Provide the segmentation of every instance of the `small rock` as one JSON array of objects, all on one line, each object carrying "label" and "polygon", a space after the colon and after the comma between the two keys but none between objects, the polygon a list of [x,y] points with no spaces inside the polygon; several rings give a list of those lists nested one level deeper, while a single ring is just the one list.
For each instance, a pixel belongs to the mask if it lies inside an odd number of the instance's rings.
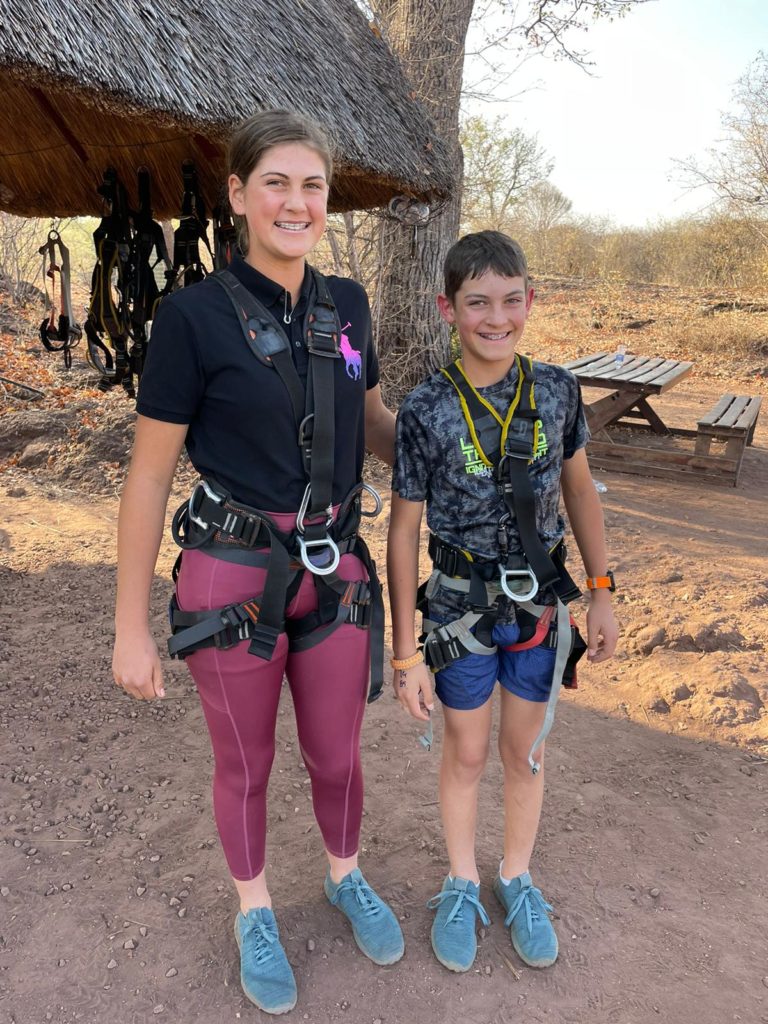
[{"label": "small rock", "polygon": [[650,889],[650,896],[653,898],[658,898],[660,895],[660,890],[656,887],[654,887]]},{"label": "small rock", "polygon": [[406,887],[409,891],[413,889],[413,884],[410,880],[406,880]]},{"label": "small rock", "polygon": [[762,978],[762,982],[765,987],[768,988],[768,976],[766,976]]},{"label": "small rock", "polygon": [[169,906],[174,907],[178,907],[181,905],[181,901],[176,897],[171,897],[169,901]]},{"label": "small rock", "polygon": [[703,835],[699,833],[694,833],[693,837],[696,842],[700,844],[705,844],[705,839]]},{"label": "small rock", "polygon": [[146,886],[138,886],[136,890],[137,897],[138,896],[142,896],[146,891]]},{"label": "small rock", "polygon": [[59,959],[58,962],[58,966],[61,967],[65,966],[66,961],[63,959]]},{"label": "small rock", "polygon": [[348,1010],[350,1008],[350,1004],[347,1000],[343,1000],[340,1004],[340,1008],[344,1011]]},{"label": "small rock", "polygon": [[178,917],[183,919],[186,915],[187,911],[187,907],[181,907],[178,912]]},{"label": "small rock", "polygon": [[137,944],[134,939],[129,939],[123,944],[123,948],[127,950],[133,950],[137,948]]},{"label": "small rock", "polygon": [[150,862],[155,863],[159,861],[161,859],[159,854],[155,854],[149,857]]},{"label": "small rock", "polygon": [[175,967],[171,967],[165,974],[166,978],[171,978],[177,976],[178,972]]},{"label": "small rock", "polygon": [[10,893],[10,888],[7,886],[4,886],[0,887],[0,893],[3,897],[7,897]]},{"label": "small rock", "polygon": [[148,930],[146,926],[140,926],[139,930],[140,934],[142,937],[146,937],[148,933]]},{"label": "small rock", "polygon": [[492,969],[491,965],[486,965],[485,970],[485,974],[489,977],[492,973]]},{"label": "small rock", "polygon": [[157,1004],[153,1009],[153,1014],[157,1015],[163,1012],[164,1010],[164,1004]]},{"label": "small rock", "polygon": [[680,572],[672,571],[666,575],[658,581],[662,585],[676,582],[680,582],[683,580],[683,576]]},{"label": "small rock", "polygon": [[117,961],[114,959],[110,959],[110,960],[107,965],[107,970],[112,970],[116,968],[117,966]]},{"label": "small rock", "polygon": [[306,948],[309,952],[313,952],[316,947],[315,941],[311,938],[307,940]]}]

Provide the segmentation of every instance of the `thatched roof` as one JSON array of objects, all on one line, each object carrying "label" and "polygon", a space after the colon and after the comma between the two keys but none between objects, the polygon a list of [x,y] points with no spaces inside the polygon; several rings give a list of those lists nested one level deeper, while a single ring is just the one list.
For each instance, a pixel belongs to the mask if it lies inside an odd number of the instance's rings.
[{"label": "thatched roof", "polygon": [[335,210],[381,206],[400,191],[423,199],[446,195],[452,186],[443,149],[425,112],[412,99],[410,87],[387,46],[351,0],[203,0],[190,4],[165,0],[0,0],[0,208],[28,216],[100,214],[101,204],[95,190],[106,166],[114,166],[134,199],[136,171],[142,165],[151,169],[155,215],[177,216],[181,193],[181,162],[194,159],[209,208],[215,203],[225,175],[224,152],[227,136],[237,122],[261,108],[292,107],[310,114],[330,129],[338,145],[338,169],[330,204]]}]

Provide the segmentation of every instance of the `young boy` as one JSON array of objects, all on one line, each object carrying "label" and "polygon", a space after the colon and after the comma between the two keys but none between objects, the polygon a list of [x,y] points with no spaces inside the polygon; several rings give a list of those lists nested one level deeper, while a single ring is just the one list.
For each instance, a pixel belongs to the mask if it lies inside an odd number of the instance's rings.
[{"label": "young boy", "polygon": [[[556,961],[558,946],[547,903],[528,872],[542,804],[544,738],[550,726],[561,682],[572,677],[574,638],[565,602],[579,594],[562,566],[564,522],[559,513],[560,490],[588,578],[588,657],[595,663],[612,657],[618,635],[610,601],[614,578],[608,573],[602,511],[584,451],[588,435],[576,377],[566,370],[516,355],[533,299],[525,258],[518,244],[497,231],[467,235],[450,249],[445,264],[445,292],[436,300],[444,320],[457,328],[462,359],[427,379],[406,398],[399,412],[388,553],[388,578],[392,609],[395,695],[415,718],[427,720],[432,709],[432,677],[444,710],[444,736],[439,793],[450,870],[441,890],[428,904],[437,910],[430,937],[437,960],[452,971],[469,971],[476,953],[476,918],[489,923],[480,896],[475,844],[478,786],[487,759],[491,722],[491,697],[497,678],[501,683],[499,747],[504,773],[504,853],[493,889],[504,910],[514,947],[526,964],[542,968]],[[428,587],[423,654],[414,636],[420,525],[425,501],[434,569]]]}]

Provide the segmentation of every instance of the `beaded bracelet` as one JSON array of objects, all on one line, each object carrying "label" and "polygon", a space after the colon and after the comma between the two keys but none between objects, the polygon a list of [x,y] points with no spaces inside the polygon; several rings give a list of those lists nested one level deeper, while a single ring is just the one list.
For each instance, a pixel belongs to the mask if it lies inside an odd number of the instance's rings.
[{"label": "beaded bracelet", "polygon": [[390,659],[390,663],[393,669],[403,671],[414,667],[424,661],[422,651],[417,651],[410,657],[403,659],[397,659],[393,657]]}]

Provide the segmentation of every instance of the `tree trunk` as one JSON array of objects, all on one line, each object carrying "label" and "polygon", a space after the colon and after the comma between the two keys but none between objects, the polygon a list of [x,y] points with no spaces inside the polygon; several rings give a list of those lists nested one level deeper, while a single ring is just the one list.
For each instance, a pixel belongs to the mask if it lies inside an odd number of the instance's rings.
[{"label": "tree trunk", "polygon": [[381,257],[382,270],[376,309],[378,351],[382,362],[384,389],[390,402],[395,403],[424,376],[447,361],[449,353],[449,332],[436,311],[435,297],[443,288],[442,267],[446,252],[458,235],[462,176],[462,155],[459,140],[459,115],[466,37],[475,0],[375,0],[372,6],[393,52],[397,55],[413,87],[417,99],[424,104],[448,150],[455,181],[452,198],[433,212],[427,225],[416,228],[391,220],[382,220]]}]

